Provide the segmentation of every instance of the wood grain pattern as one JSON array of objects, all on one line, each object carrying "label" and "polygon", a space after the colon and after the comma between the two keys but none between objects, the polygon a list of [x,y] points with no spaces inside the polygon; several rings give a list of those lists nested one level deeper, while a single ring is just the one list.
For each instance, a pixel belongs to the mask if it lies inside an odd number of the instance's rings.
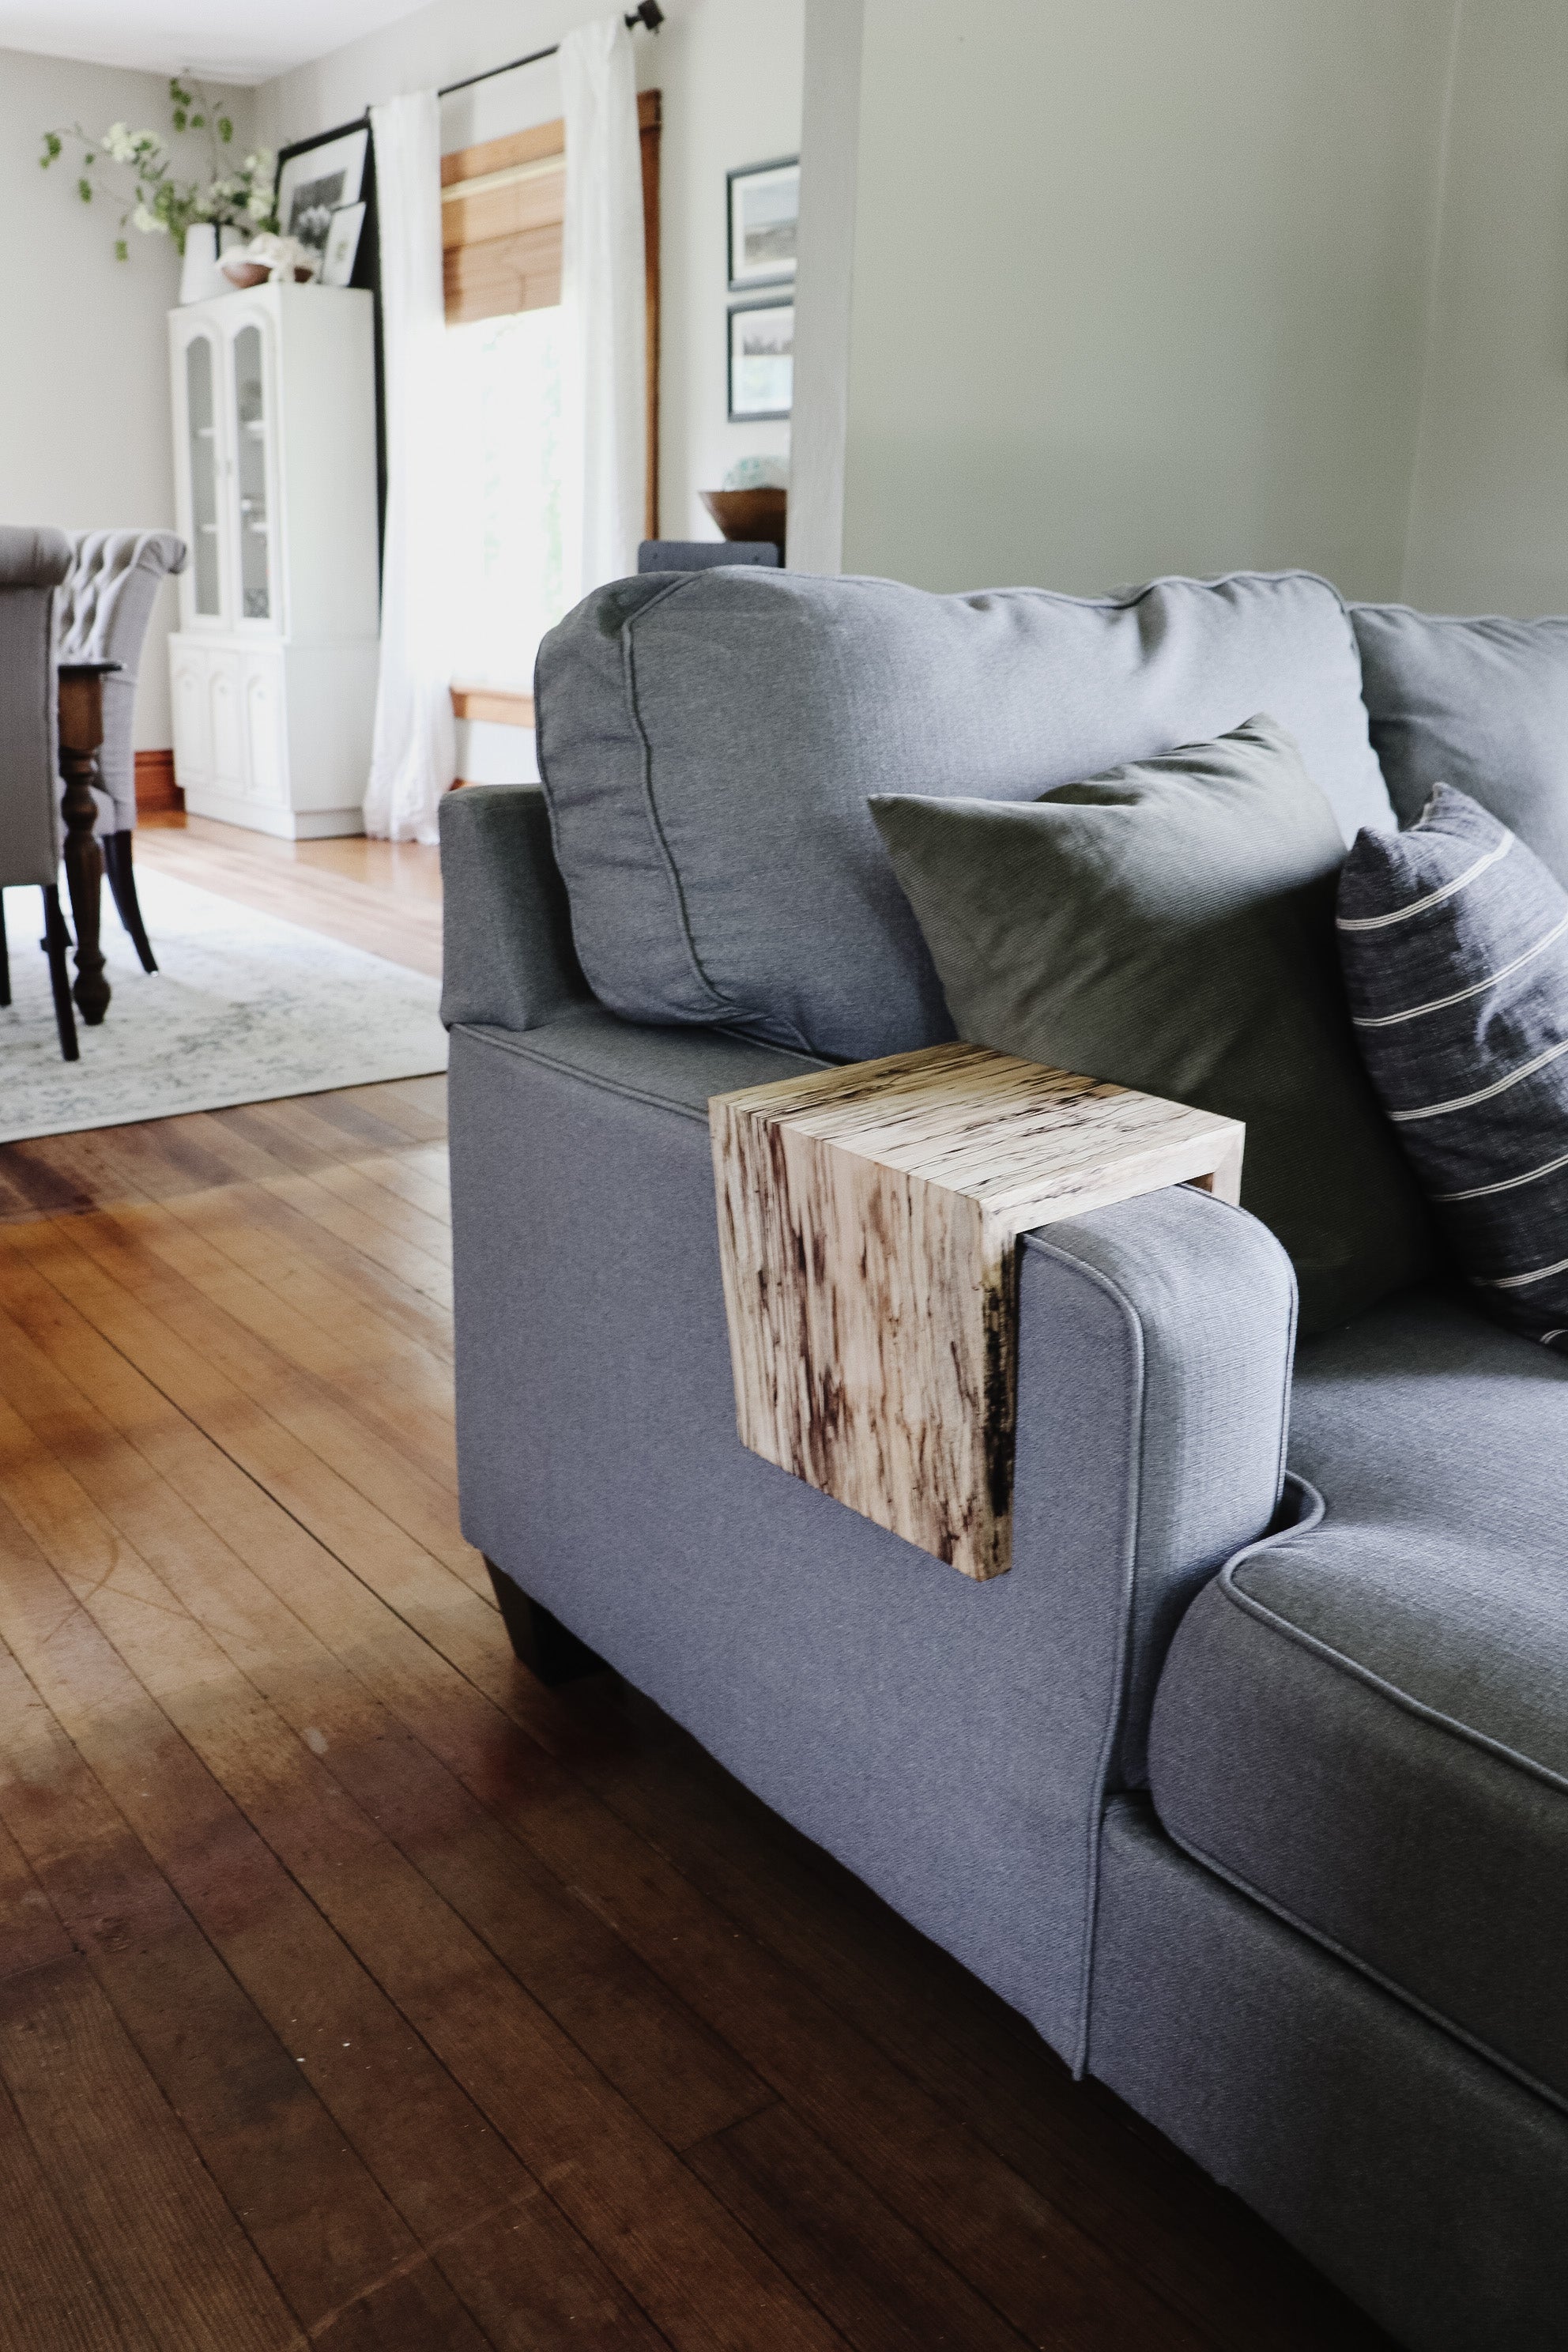
[{"label": "wood grain pattern", "polygon": [[458,719],[470,719],[529,729],[534,727],[534,703],[531,693],[487,688],[454,686],[450,690],[454,717]]},{"label": "wood grain pattern", "polygon": [[184,814],[184,794],[176,782],[173,750],[169,749],[137,750],[134,754],[134,790],[138,821]]},{"label": "wood grain pattern", "polygon": [[962,1044],[834,1069],[713,1098],[710,1109],[724,1285],[740,1435],[749,1448],[978,1580],[1004,1572],[1010,1563],[1016,1340],[1016,1240],[1025,1231],[1178,1181],[1201,1181],[1232,1201],[1238,1196],[1243,1130],[1237,1121]]},{"label": "wood grain pattern", "polygon": [[[514,1664],[482,1567],[458,1531],[451,1465],[451,1328],[442,1258],[444,1087],[431,1078],[0,1149],[0,2352],[167,2352],[170,2346],[320,2346],[327,2352],[741,2352],[1048,2343],[1080,2352],[1373,2352],[1383,2341],[1258,2222],[1105,2094],[1077,2083],[1015,2014],[737,1786],[670,1723],[609,1677],[548,1694]],[[247,835],[249,872],[304,919],[419,906],[430,854],[363,842],[281,845]],[[200,825],[170,835],[209,887],[239,887],[247,856]]]}]

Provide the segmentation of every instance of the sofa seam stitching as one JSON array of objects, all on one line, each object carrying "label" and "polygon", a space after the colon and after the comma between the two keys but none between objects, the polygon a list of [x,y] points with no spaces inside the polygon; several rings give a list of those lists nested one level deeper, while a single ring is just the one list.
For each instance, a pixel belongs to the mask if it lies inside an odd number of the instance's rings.
[{"label": "sofa seam stitching", "polygon": [[[521,1041],[527,1034],[505,1030],[502,1024],[463,1021],[451,1024],[451,1034],[462,1033],[472,1036],[479,1044],[531,1059],[559,1073],[630,1100],[645,1102],[708,1127],[710,1116],[706,1107],[700,1109],[674,1097],[660,1095],[584,1069],[580,1066]],[[737,1035],[737,1042],[752,1045],[768,1042]],[[786,1054],[794,1049],[775,1045],[771,1049]],[[690,1024],[693,1033],[705,1024]],[[575,999],[574,1005],[590,1000]]]},{"label": "sofa seam stitching", "polygon": [[1431,2005],[1207,1852],[1194,1840],[1172,1827],[1155,1808],[1155,1819],[1173,1844],[1197,1864],[1322,1949],[1411,2011],[1560,2111],[1568,2111],[1568,2095],[1556,2090],[1489,2043]]},{"label": "sofa seam stitching", "polygon": [[1105,1719],[1096,1756],[1095,1781],[1086,1825],[1086,1898],[1078,1970],[1077,2011],[1070,2063],[1075,2077],[1080,2077],[1086,2068],[1091,2011],[1093,1960],[1098,1922],[1101,1829],[1106,1783],[1118,1730],[1124,1710],[1130,1669],[1131,1610],[1136,1586],[1147,1402],[1147,1358],[1142,1319],[1125,1293],[1109,1276],[1052,1242],[1041,1239],[1037,1228],[1027,1244],[1059,1265],[1084,1275],[1116,1306],[1133,1341],[1138,1384],[1137,1440],[1127,1466],[1127,1521],[1121,1559],[1121,1609],[1105,1702]]},{"label": "sofa seam stitching", "polygon": [[623,1098],[644,1102],[707,1127],[710,1115],[675,1098],[630,1086],[590,1071],[532,1046],[518,1042],[515,1033],[495,1034],[490,1024],[454,1023],[452,1034],[470,1034],[480,1045],[512,1054]]},{"label": "sofa seam stitching", "polygon": [[[691,584],[689,580],[679,580],[662,594],[653,597],[626,619],[622,630],[624,679],[626,699],[641,748],[639,785],[646,818],[673,897],[680,937],[691,971],[712,1008],[731,1021],[755,1020],[763,1016],[737,1003],[732,996],[721,991],[706,971],[697,948],[680,873],[666,835],[653,787],[651,744],[641,714],[637,690],[634,631],[646,615]],[[795,1030],[795,1036],[808,1052],[810,1047]]]},{"label": "sofa seam stitching", "polygon": [[[1404,1711],[1453,1736],[1457,1740],[1509,1765],[1558,1794],[1568,1796],[1568,1777],[1418,1698],[1333,1647],[1331,1643],[1299,1626],[1233,1582],[1233,1570],[1244,1564],[1248,1554],[1240,1553],[1224,1568],[1218,1580],[1229,1601],[1263,1625],[1323,1660],[1332,1667],[1367,1686]],[[1281,1531],[1280,1539],[1311,1530],[1295,1528]]]}]

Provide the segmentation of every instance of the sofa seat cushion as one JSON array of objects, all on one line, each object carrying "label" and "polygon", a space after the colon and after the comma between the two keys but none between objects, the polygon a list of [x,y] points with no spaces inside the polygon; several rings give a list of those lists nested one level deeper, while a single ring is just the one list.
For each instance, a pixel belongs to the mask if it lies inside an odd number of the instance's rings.
[{"label": "sofa seat cushion", "polygon": [[1131,595],[1092,602],[1030,589],[941,596],[894,583],[734,568],[619,582],[594,593],[542,640],[535,673],[539,758],[581,966],[601,1003],[634,1022],[725,1025],[766,1041],[845,1061],[920,1048],[954,1034],[934,967],[871,819],[869,796],[891,793],[1014,801],[1226,732],[1264,709],[1290,732],[1348,843],[1361,825],[1395,824],[1369,736],[1354,637],[1337,592],[1309,574],[1162,581]]},{"label": "sofa seat cushion", "polygon": [[1560,1479],[1568,1452],[1568,1363],[1485,1321],[1457,1297],[1422,1290],[1300,1351],[1291,1460],[1327,1500],[1321,1516],[1240,1555],[1202,1592],[1177,1630],[1157,1691],[1150,1742],[1150,1789],[1164,1828],[1188,1851],[1563,2104],[1568,2104],[1568,2011],[1562,1961],[1568,1920],[1568,1552]]}]

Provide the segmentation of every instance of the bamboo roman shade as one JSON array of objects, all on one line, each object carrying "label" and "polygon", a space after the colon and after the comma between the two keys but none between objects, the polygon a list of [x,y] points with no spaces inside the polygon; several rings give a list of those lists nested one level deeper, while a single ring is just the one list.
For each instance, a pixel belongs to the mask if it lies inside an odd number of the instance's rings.
[{"label": "bamboo roman shade", "polygon": [[553,305],[561,300],[562,242],[565,182],[564,124],[557,121],[468,148],[442,158],[445,311],[449,325]]},{"label": "bamboo roman shade", "polygon": [[[564,122],[558,120],[446,155],[441,161],[445,308],[449,326],[560,303],[565,180]],[[658,536],[658,384],[660,339],[659,157],[662,108],[659,91],[642,91],[637,101],[642,176],[647,314],[647,536]]]}]

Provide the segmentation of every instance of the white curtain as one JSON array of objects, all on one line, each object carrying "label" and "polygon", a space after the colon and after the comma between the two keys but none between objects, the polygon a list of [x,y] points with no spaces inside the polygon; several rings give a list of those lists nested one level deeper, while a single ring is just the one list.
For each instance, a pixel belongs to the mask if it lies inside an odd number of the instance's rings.
[{"label": "white curtain", "polygon": [[639,132],[631,38],[621,16],[596,21],[565,36],[558,51],[565,126],[566,177],[563,232],[563,531],[566,592],[574,602],[602,583],[632,573],[644,528],[646,469],[646,302]]},{"label": "white curtain", "polygon": [[438,102],[432,92],[401,97],[371,109],[380,229],[388,489],[383,581],[380,664],[371,770],[363,810],[367,835],[433,844],[437,840],[437,806],[456,776],[456,738],[450,695],[448,500],[445,462],[448,431],[443,401],[445,347]]}]

